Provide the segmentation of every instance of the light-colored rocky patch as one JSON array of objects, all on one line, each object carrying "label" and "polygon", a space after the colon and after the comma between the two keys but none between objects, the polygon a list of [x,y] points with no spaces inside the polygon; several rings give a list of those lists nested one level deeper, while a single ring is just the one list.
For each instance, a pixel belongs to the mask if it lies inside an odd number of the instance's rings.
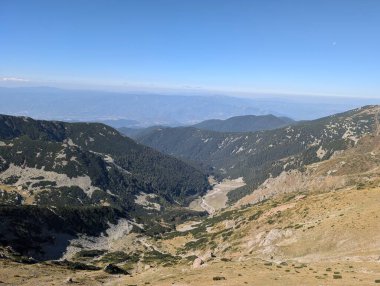
[{"label": "light-colored rocky patch", "polygon": [[135,203],[140,205],[144,206],[145,209],[154,209],[159,211],[161,208],[161,206],[157,203],[151,202],[147,199],[152,199],[157,197],[157,195],[153,194],[147,194],[143,192],[140,193],[140,194],[136,196]]},{"label": "light-colored rocky patch", "polygon": [[184,232],[196,228],[196,226],[200,224],[202,222],[196,221],[188,221],[190,222],[186,222],[182,224],[176,226],[176,230],[180,232]]},{"label": "light-colored rocky patch", "polygon": [[239,200],[235,205],[239,206],[247,204],[254,204],[269,198],[273,196],[281,193],[296,192],[300,192],[305,190],[307,182],[307,179],[305,175],[297,170],[283,171],[278,177],[272,178],[268,178],[260,187],[255,190],[253,190],[252,194],[246,196]]},{"label": "light-colored rocky patch", "polygon": [[328,152],[321,147],[323,146],[320,146],[318,150],[317,149],[316,154],[319,159],[323,159],[323,158],[326,154]]},{"label": "light-colored rocky patch", "polygon": [[72,156],[70,159],[71,162],[75,162],[79,164],[80,164],[79,161],[78,161],[76,156]]},{"label": "light-colored rocky patch", "polygon": [[74,146],[72,147],[77,147],[79,146],[75,144],[71,138],[69,138],[65,140],[64,141],[62,145],[63,147]]},{"label": "light-colored rocky patch", "polygon": [[57,159],[66,159],[66,156],[65,149],[62,149],[57,153],[56,158]]},{"label": "light-colored rocky patch", "polygon": [[104,234],[98,237],[95,237],[84,235],[78,238],[71,240],[70,243],[63,256],[62,259],[69,259],[73,257],[73,255],[81,250],[86,249],[88,250],[91,249],[113,250],[113,248],[121,239],[125,239],[131,231],[134,225],[129,221],[125,219],[120,219],[117,224],[113,224],[109,223],[109,227]]},{"label": "light-colored rocky patch", "polygon": [[257,234],[253,240],[248,241],[247,248],[251,251],[255,248],[259,248],[260,252],[265,255],[269,255],[275,251],[277,247],[277,242],[279,242],[283,239],[288,239],[292,237],[294,232],[290,229],[283,230],[274,228],[269,231],[263,231]]},{"label": "light-colored rocky patch", "polygon": [[[195,210],[201,208],[211,214],[215,213],[215,211],[225,208],[228,200],[227,194],[231,191],[237,188],[241,187],[245,185],[245,183],[242,177],[232,180],[226,179],[219,183],[215,184],[211,190],[204,196],[200,199],[195,200],[190,204],[190,208]],[[215,183],[213,179],[208,181]]]},{"label": "light-colored rocky patch", "polygon": [[201,206],[202,202],[202,198],[200,197],[192,201],[189,205],[189,209],[196,211],[204,211],[204,210]]},{"label": "light-colored rocky patch", "polygon": [[[58,166],[66,166],[68,163],[67,159],[66,161],[67,156],[65,152],[65,149],[61,149],[56,155],[54,163],[54,168]],[[38,158],[40,155],[40,153],[38,153],[37,156]]]},{"label": "light-colored rocky patch", "polygon": [[[67,187],[78,186],[90,197],[95,190],[99,190],[100,189],[94,186],[93,187],[90,177],[86,175],[71,178],[64,174],[60,174],[55,172],[49,171],[45,171],[43,168],[41,169],[17,166],[13,164],[10,164],[9,168],[0,174],[0,180],[4,180],[10,177],[15,176],[20,177],[14,186],[21,188],[26,185],[27,182],[39,182],[34,178],[40,177],[44,177],[44,180],[48,181],[52,181],[56,183],[56,187]],[[34,184],[30,184],[28,189],[39,189],[31,186]]]},{"label": "light-colored rocky patch", "polygon": [[109,155],[104,155],[104,160],[108,163],[114,163],[114,159]]},{"label": "light-colored rocky patch", "polygon": [[343,134],[342,139],[348,139],[352,141],[356,144],[360,138],[357,136],[355,136],[355,135],[351,128],[348,128],[350,129],[346,129],[348,130]]}]

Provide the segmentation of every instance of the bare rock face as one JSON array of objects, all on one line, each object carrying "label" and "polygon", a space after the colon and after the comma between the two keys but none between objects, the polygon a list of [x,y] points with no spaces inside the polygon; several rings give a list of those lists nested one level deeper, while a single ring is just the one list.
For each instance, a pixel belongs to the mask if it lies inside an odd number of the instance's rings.
[{"label": "bare rock face", "polygon": [[202,254],[201,259],[203,262],[206,262],[212,259],[213,258],[215,258],[215,255],[210,251],[206,252],[203,256]]},{"label": "bare rock face", "polygon": [[193,268],[200,268],[202,264],[203,266],[204,262],[200,257],[199,259],[199,257],[195,259],[193,263]]},{"label": "bare rock face", "polygon": [[235,227],[235,221],[231,220],[227,220],[226,222],[225,220],[225,227],[226,229],[230,229]]}]

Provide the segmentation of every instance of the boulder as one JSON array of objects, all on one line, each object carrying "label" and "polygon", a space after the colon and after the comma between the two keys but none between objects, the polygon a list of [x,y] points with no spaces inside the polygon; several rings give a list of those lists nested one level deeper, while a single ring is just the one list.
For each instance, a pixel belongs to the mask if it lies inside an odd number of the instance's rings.
[{"label": "boulder", "polygon": [[204,262],[200,257],[199,259],[199,257],[195,259],[193,263],[193,268],[197,268],[201,267],[202,264],[203,266]]}]

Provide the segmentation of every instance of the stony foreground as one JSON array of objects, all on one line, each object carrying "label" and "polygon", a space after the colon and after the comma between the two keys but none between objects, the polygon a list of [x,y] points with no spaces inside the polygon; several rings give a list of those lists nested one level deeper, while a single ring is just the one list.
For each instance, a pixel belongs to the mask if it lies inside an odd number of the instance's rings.
[{"label": "stony foreground", "polygon": [[105,285],[155,285],[159,286],[170,285],[184,286],[191,285],[203,286],[222,285],[236,286],[245,285],[375,285],[380,283],[380,265],[376,262],[353,262],[349,261],[343,262],[303,264],[287,262],[281,265],[257,260],[249,260],[242,262],[214,262],[198,269],[193,269],[185,265],[180,265],[173,268],[161,268],[151,269],[143,273],[131,276],[127,275],[110,275],[101,271],[74,271],[59,267],[45,264],[23,265],[9,262],[2,260],[0,264],[0,285],[7,285]]}]

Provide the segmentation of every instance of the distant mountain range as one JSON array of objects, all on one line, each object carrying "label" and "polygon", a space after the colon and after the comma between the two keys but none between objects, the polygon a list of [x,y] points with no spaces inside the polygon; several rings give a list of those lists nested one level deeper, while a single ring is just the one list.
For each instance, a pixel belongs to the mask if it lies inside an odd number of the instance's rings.
[{"label": "distant mountain range", "polygon": [[277,128],[285,126],[295,122],[293,120],[286,117],[278,117],[271,115],[264,115],[260,116],[252,115],[240,116],[232,117],[228,119],[224,120],[218,120],[216,119],[204,121],[197,124],[193,125],[193,127],[204,130],[216,131],[221,132],[252,132],[262,130],[268,130]]},{"label": "distant mountain range", "polygon": [[[190,126],[198,129],[211,131],[224,132],[252,132],[262,130],[269,130],[274,129],[296,123],[295,121],[289,118],[285,117],[278,117],[271,115],[249,115],[232,117],[225,120],[213,119],[204,121]],[[150,133],[151,131],[159,130],[170,127],[166,126],[158,126],[160,125],[144,128],[140,128],[122,127],[118,129],[121,133],[129,137],[137,139],[140,137]]]},{"label": "distant mountain range", "polygon": [[224,119],[236,116],[247,115],[261,115],[272,114],[279,117],[284,116],[299,120],[314,119],[351,109],[367,104],[378,104],[380,99],[305,96],[277,95],[256,95],[251,98],[245,98],[217,95],[166,95],[158,94],[109,92],[90,90],[69,90],[47,87],[34,87],[10,88],[0,87],[0,113],[19,116],[27,116],[39,119],[68,121],[101,122],[116,128],[125,127],[146,127],[156,125],[176,126],[191,125],[208,119]]},{"label": "distant mountain range", "polygon": [[136,139],[142,136],[149,134],[153,131],[159,130],[167,128],[171,128],[167,126],[163,126],[157,125],[156,126],[152,126],[144,128],[138,128],[126,127],[122,127],[117,129],[120,133],[133,139]]}]

